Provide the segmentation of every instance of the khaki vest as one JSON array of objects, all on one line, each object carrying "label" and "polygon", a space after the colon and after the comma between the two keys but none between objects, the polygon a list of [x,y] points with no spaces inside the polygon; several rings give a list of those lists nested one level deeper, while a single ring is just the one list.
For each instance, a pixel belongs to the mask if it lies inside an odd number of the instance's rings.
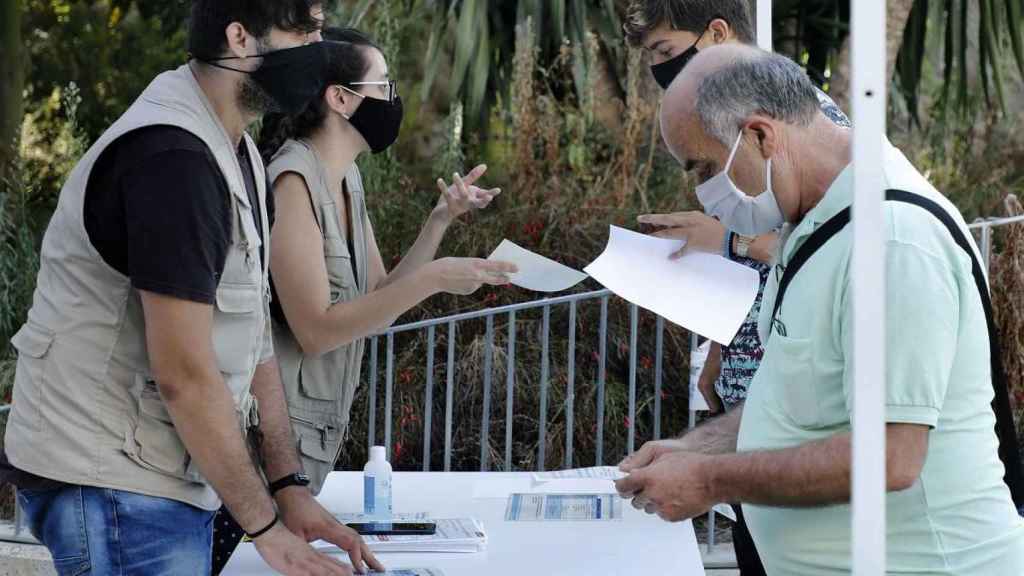
[{"label": "khaki vest", "polygon": [[[316,357],[305,356],[289,327],[274,323],[274,345],[284,385],[295,436],[305,471],[311,478],[311,490],[318,494],[328,473],[333,470],[341,449],[349,420],[349,413],[355,393],[360,381],[361,363],[365,342],[361,339]],[[292,172],[303,178],[309,191],[314,213],[323,238],[324,256],[330,289],[330,303],[350,301],[366,293],[367,285],[366,209],[363,187],[359,170],[354,164],[345,179],[351,206],[350,216],[353,254],[340,222],[335,198],[330,193],[323,166],[314,147],[303,141],[289,140],[268,165],[269,180],[274,183],[283,173]],[[357,279],[353,274],[353,261],[357,272]]]},{"label": "khaki vest", "polygon": [[7,456],[16,467],[40,476],[74,484],[118,489],[177,500],[209,510],[220,507],[220,499],[197,470],[174,427],[151,374],[140,295],[131,287],[130,279],[108,266],[90,242],[83,221],[84,196],[91,171],[101,153],[118,137],[144,126],[163,125],[181,127],[198,137],[210,148],[230,190],[234,221],[231,244],[216,296],[212,340],[221,373],[235,400],[241,430],[254,422],[255,403],[249,389],[255,369],[270,341],[268,320],[269,288],[266,265],[260,266],[260,240],[253,211],[260,210],[264,238],[269,238],[265,200],[265,174],[253,141],[245,135],[261,205],[251,207],[234,146],[187,65],[158,76],[119,120],[91,147],[69,176],[43,240],[37,285],[27,321],[11,341],[18,351],[13,407],[4,440]]}]

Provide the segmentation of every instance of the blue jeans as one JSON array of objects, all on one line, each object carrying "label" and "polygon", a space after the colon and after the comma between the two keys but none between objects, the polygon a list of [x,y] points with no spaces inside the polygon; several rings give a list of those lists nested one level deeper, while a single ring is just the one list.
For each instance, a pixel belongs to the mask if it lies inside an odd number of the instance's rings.
[{"label": "blue jeans", "polygon": [[44,491],[18,490],[18,500],[32,534],[50,550],[57,573],[61,576],[192,576],[209,574],[211,569],[212,522],[214,514],[180,502],[128,492],[101,488],[71,486],[66,488]]}]

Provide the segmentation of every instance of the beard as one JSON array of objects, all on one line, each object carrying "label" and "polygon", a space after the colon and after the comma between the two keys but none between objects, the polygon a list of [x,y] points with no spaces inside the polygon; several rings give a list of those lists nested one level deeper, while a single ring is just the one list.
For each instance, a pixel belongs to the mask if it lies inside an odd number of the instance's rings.
[{"label": "beard", "polygon": [[239,81],[237,100],[240,108],[255,115],[261,115],[270,112],[280,112],[280,107],[272,97],[248,75],[244,75]]},{"label": "beard", "polygon": [[[255,115],[281,111],[281,107],[271,95],[254,80],[250,74],[246,74],[239,80],[238,97],[238,103],[241,108]],[[264,55],[277,49],[270,43],[269,38],[260,38],[256,40],[257,54]]]}]

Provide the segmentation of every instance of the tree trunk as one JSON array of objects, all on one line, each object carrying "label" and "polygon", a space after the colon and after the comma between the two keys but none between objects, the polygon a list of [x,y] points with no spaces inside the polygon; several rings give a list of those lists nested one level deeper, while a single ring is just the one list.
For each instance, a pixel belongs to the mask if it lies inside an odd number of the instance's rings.
[{"label": "tree trunk", "polygon": [[1,0],[0,5],[0,186],[4,181],[8,170],[17,154],[16,138],[21,127],[22,113],[23,67],[21,56],[20,23],[21,0]]},{"label": "tree trunk", "polygon": [[[916,0],[887,0],[886,45],[887,50],[886,63],[886,78],[891,79],[893,75],[896,61],[903,38],[904,31],[912,9]],[[838,69],[834,71],[831,80],[830,94],[840,107],[849,112],[850,96],[850,61],[851,37],[848,35],[838,56]]]}]

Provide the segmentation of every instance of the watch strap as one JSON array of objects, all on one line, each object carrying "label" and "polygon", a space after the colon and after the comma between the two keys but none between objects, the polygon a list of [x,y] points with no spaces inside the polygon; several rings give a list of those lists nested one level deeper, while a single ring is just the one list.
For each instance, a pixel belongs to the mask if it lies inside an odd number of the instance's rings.
[{"label": "watch strap", "polygon": [[270,483],[269,487],[269,491],[272,496],[283,489],[292,486],[307,486],[310,484],[310,480],[307,475],[300,473],[295,473],[286,476],[276,481]]}]

